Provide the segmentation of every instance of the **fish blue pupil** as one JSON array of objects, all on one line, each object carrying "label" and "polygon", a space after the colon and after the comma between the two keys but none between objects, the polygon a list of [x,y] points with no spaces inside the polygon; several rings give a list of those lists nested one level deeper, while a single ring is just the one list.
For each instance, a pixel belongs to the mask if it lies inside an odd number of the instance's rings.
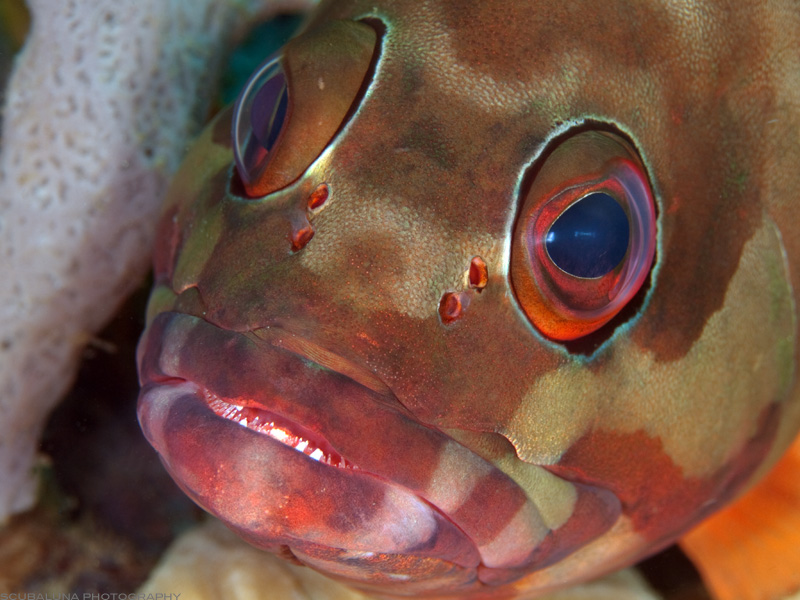
[{"label": "fish blue pupil", "polygon": [[627,215],[620,204],[611,195],[601,192],[595,192],[584,197],[567,208],[552,224],[545,237],[546,250],[553,263],[563,271],[576,277],[585,278],[596,278],[604,276],[620,264],[627,252],[630,235],[630,224]]}]

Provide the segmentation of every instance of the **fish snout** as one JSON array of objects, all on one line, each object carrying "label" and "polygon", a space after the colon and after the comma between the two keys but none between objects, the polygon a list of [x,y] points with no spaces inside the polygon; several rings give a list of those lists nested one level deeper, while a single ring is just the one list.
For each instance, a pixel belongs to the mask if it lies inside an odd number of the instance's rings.
[{"label": "fish snout", "polygon": [[465,591],[510,582],[565,552],[535,505],[511,477],[441,431],[419,422],[386,396],[391,393],[355,365],[307,345],[282,342],[291,336],[231,332],[189,315],[166,312],[154,318],[140,344],[141,391],[138,414],[144,433],[177,483],[191,497],[253,545],[286,555],[287,551],[302,562],[363,588],[414,594],[454,588]]}]

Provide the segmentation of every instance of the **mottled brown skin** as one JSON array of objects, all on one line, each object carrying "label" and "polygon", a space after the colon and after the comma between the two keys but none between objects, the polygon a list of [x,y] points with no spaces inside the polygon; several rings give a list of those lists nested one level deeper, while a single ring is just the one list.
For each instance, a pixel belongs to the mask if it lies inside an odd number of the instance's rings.
[{"label": "mottled brown skin", "polygon": [[[364,0],[323,3],[306,31],[333,19],[371,19],[384,27],[369,88],[345,127],[295,182],[260,199],[242,199],[232,177],[228,114],[223,114],[194,147],[173,188],[156,255],[156,285],[139,362],[145,388],[183,378],[237,404],[247,398],[322,434],[347,460],[432,504],[454,504],[425,549],[355,558],[333,536],[312,539],[316,527],[354,543],[367,535],[387,491],[325,464],[305,468],[309,476],[292,484],[291,449],[266,461],[239,451],[227,432],[244,429],[184,399],[159,412],[144,400],[140,413],[145,431],[185,490],[259,546],[283,551],[347,581],[381,593],[470,598],[524,598],[625,565],[669,543],[774,463],[800,427],[796,306],[792,291],[800,288],[800,214],[800,14],[796,3],[654,2],[457,2]],[[589,355],[540,335],[518,303],[508,271],[513,230],[527,182],[552,146],[579,129],[617,130],[636,149],[647,171],[658,210],[656,263],[637,309],[608,325],[614,333]],[[318,504],[282,513],[281,533],[259,528],[257,511],[244,518],[242,506],[262,506],[260,492],[241,475],[271,468],[269,492],[304,490],[336,470]],[[541,526],[525,557],[498,552],[492,541],[509,546],[507,525],[533,505]],[[475,255],[484,260],[489,278],[481,291],[470,285],[468,271]],[[448,291],[459,294],[460,317],[443,321],[439,302]],[[322,183],[330,193],[323,205],[309,211],[309,198]],[[292,247],[293,234],[309,225],[315,234],[301,248]],[[294,528],[310,531],[302,540],[279,537]],[[376,496],[370,509],[350,485]],[[478,471],[472,488],[458,482]],[[178,319],[168,310],[200,318]]]}]

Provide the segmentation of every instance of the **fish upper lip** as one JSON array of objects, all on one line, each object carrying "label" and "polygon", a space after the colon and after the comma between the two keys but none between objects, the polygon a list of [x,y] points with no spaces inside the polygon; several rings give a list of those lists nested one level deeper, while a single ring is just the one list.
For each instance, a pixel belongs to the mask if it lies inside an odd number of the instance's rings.
[{"label": "fish upper lip", "polygon": [[[361,470],[357,464],[347,458],[319,431],[312,430],[275,409],[275,405],[267,406],[257,401],[252,401],[243,406],[225,400],[206,387],[200,386],[202,393],[208,406],[217,416],[231,420],[246,428],[265,435],[304,454],[309,458],[333,467],[357,470]],[[270,325],[254,328],[241,334],[260,344],[267,344],[295,355],[317,366],[334,372],[378,394],[395,408],[410,416],[409,411],[399,401],[391,389],[375,374],[354,362],[282,326]],[[215,327],[221,326],[209,321]]]},{"label": "fish upper lip", "polygon": [[[278,402],[254,398],[228,397],[215,388],[189,377],[184,377],[164,364],[166,368],[158,373],[150,372],[147,383],[142,382],[143,388],[170,383],[190,383],[195,386],[199,397],[216,416],[236,423],[245,428],[270,438],[303,454],[308,458],[331,467],[353,470],[382,479],[381,476],[364,469],[355,461],[350,458],[320,431],[303,424],[304,420],[298,419],[281,409]],[[416,417],[400,401],[388,385],[374,373],[354,362],[294,332],[284,325],[270,324],[239,331],[227,328],[205,317],[187,313],[173,312],[177,316],[181,315],[200,320],[218,331],[226,331],[251,341],[256,345],[287,353],[340,376],[373,392],[373,398],[388,408],[416,421]]]},{"label": "fish upper lip", "polygon": [[[266,436],[305,455],[309,458],[332,467],[362,471],[358,465],[344,456],[321,432],[312,430],[277,410],[274,404],[268,405],[260,401],[251,399],[235,401],[219,395],[211,388],[180,376],[164,371],[163,376],[154,378],[152,382],[157,385],[169,382],[189,382],[197,387],[198,395],[216,416],[232,421],[247,429]],[[392,391],[381,379],[362,367],[283,327],[270,325],[236,333],[250,339],[259,345],[265,344],[290,353],[317,366],[334,372],[377,393],[387,401],[397,399]],[[393,408],[400,408],[405,414],[410,414],[402,404],[398,402]],[[224,330],[220,325],[206,319],[201,319],[212,326]]]}]

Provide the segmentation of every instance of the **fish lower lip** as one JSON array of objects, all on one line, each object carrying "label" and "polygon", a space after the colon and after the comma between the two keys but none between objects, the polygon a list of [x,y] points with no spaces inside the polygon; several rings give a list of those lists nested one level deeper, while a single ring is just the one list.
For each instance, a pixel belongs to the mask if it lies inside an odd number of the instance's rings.
[{"label": "fish lower lip", "polygon": [[[294,551],[328,556],[332,552],[425,556],[444,566],[450,565],[456,576],[470,581],[471,572],[479,563],[479,555],[471,540],[436,509],[412,492],[360,468],[336,468],[304,455],[300,450],[271,436],[254,431],[233,419],[221,417],[209,406],[203,387],[187,379],[173,377],[144,384],[137,412],[145,434],[178,484],[199,504],[256,546],[273,551],[287,545]],[[217,408],[250,415],[235,405],[223,402]]]},{"label": "fish lower lip", "polygon": [[333,448],[331,444],[320,435],[312,432],[296,423],[260,407],[246,406],[231,403],[224,400],[206,390],[203,395],[210,409],[218,416],[232,421],[248,429],[265,435],[317,461],[334,467],[346,469],[359,469],[356,465],[348,461]]}]

